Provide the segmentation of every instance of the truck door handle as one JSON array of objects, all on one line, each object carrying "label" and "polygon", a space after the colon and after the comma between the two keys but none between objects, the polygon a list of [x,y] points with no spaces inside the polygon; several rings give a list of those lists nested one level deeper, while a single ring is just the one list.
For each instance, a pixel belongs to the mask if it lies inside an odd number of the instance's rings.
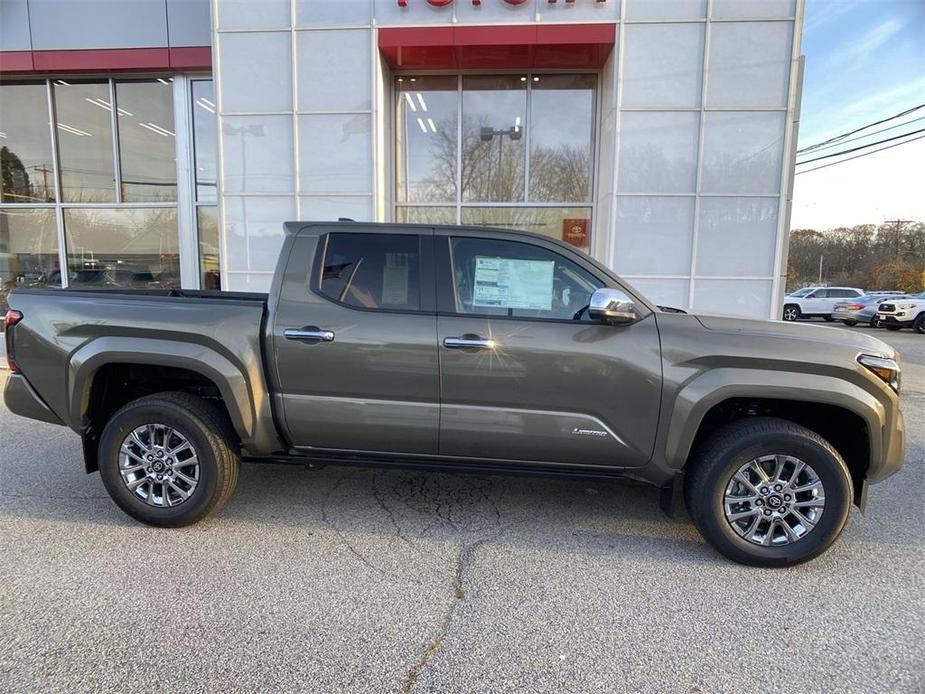
[{"label": "truck door handle", "polygon": [[460,337],[448,337],[444,338],[443,343],[444,347],[452,349],[494,349],[497,343],[492,339],[486,339],[472,335],[464,335]]},{"label": "truck door handle", "polygon": [[335,338],[335,334],[333,331],[321,329],[316,326],[304,326],[303,328],[295,329],[285,329],[284,332],[285,339],[303,341],[311,344],[323,342],[332,342]]}]

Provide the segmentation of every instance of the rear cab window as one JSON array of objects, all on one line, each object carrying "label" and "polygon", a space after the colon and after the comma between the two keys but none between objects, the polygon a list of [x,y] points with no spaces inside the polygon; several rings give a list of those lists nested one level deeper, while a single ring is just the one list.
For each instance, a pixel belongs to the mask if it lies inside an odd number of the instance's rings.
[{"label": "rear cab window", "polygon": [[422,306],[421,293],[421,237],[414,234],[331,233],[327,235],[316,288],[322,295],[341,304],[358,309],[393,311],[420,311]]}]

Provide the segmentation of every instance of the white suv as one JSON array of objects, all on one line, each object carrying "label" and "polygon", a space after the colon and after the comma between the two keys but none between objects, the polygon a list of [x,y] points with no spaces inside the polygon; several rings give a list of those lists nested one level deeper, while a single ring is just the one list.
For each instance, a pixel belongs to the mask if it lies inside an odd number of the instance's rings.
[{"label": "white suv", "polygon": [[794,321],[802,318],[821,317],[828,321],[833,321],[832,314],[835,304],[847,299],[852,299],[860,297],[865,293],[862,289],[850,287],[808,287],[799,290],[785,297],[782,318],[786,321]]},{"label": "white suv", "polygon": [[904,327],[910,327],[919,334],[925,334],[925,292],[909,297],[901,297],[881,303],[877,309],[877,318],[882,326],[890,330],[899,330]]}]

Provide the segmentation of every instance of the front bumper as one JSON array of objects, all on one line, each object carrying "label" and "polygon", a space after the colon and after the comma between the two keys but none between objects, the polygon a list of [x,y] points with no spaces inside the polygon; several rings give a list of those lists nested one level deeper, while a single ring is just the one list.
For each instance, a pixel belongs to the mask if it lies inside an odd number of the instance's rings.
[{"label": "front bumper", "polygon": [[876,315],[883,325],[898,325],[902,327],[911,327],[914,321],[910,319],[906,319],[906,315],[899,315],[879,313]]},{"label": "front bumper", "polygon": [[12,373],[8,377],[4,392],[4,401],[8,409],[15,414],[25,417],[59,425],[64,424],[56,414],[48,407],[22,374]]}]

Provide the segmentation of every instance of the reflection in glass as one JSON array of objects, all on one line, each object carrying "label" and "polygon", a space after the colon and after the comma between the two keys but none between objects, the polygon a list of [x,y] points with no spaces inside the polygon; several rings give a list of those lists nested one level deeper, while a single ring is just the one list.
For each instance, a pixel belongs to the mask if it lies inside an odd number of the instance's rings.
[{"label": "reflection in glass", "polygon": [[193,134],[195,165],[196,197],[198,201],[216,201],[216,154],[217,132],[216,127],[214,86],[212,80],[196,80],[192,82],[193,116]]},{"label": "reflection in glass", "polygon": [[115,187],[110,96],[108,83],[64,83],[60,79],[53,85],[56,113],[56,127],[59,153],[62,196],[63,202],[113,202],[115,198]]},{"label": "reflection in glass", "polygon": [[6,297],[10,290],[18,287],[59,286],[61,282],[55,223],[55,211],[51,209],[0,209],[0,310],[4,311],[8,308]]},{"label": "reflection in glass", "polygon": [[124,202],[152,202],[175,201],[177,197],[175,128],[173,114],[172,81],[165,80],[121,82],[116,82],[116,96],[121,174],[122,198]]},{"label": "reflection in glass", "polygon": [[526,111],[526,75],[496,75],[492,76],[467,76],[463,78],[462,129],[462,199],[468,201],[521,201],[524,197],[525,146],[523,137]]},{"label": "reflection in glass", "polygon": [[516,229],[543,234],[568,243],[586,252],[590,249],[591,221],[591,207],[463,207],[461,211],[461,224]]},{"label": "reflection in glass", "polygon": [[694,112],[627,112],[622,115],[619,161],[618,188],[620,192],[651,193],[691,193],[695,192],[698,148],[699,114]]},{"label": "reflection in glass", "polygon": [[210,206],[198,206],[197,211],[197,220],[201,289],[221,289],[220,277],[220,261],[219,238],[217,222],[217,208]]},{"label": "reflection in glass", "polygon": [[163,288],[180,287],[177,217],[175,208],[142,209],[138,208],[98,209],[64,209],[64,220],[68,262],[69,282],[70,287],[108,287]]},{"label": "reflection in glass", "polygon": [[589,201],[591,197],[594,96],[596,76],[588,74],[576,75],[536,75],[531,77],[532,87],[530,118],[530,201]]},{"label": "reflection in glass", "polygon": [[41,84],[0,85],[0,173],[2,177],[2,187],[0,191],[0,203],[54,202],[55,196],[46,86]]},{"label": "reflection in glass", "polygon": [[400,206],[396,208],[396,222],[405,223],[438,224],[455,224],[456,220],[456,211],[455,207],[407,206]]},{"label": "reflection in glass", "polygon": [[397,201],[402,202],[454,202],[456,198],[456,158],[458,97],[456,76],[431,76],[427,77],[398,77],[396,83],[397,122],[396,139],[397,167],[396,185]]},{"label": "reflection in glass", "polygon": [[779,192],[783,150],[781,145],[785,134],[785,112],[708,112],[705,117],[701,185],[703,193],[775,194]]}]

